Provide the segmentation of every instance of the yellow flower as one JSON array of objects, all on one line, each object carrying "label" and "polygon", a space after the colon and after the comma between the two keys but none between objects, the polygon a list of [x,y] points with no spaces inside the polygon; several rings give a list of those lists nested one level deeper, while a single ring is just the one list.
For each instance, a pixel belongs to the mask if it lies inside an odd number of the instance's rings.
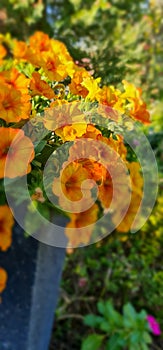
[{"label": "yellow flower", "polygon": [[75,140],[77,137],[81,137],[86,131],[87,127],[84,114],[80,111],[78,101],[74,101],[69,103],[67,101],[63,100],[58,100],[51,103],[50,107],[45,110],[44,124],[47,129],[55,131],[56,135],[60,136],[64,142],[67,141]]},{"label": "yellow flower", "polygon": [[64,128],[60,128],[56,130],[55,131],[56,135],[60,136],[61,138],[64,142],[68,141],[72,141],[76,139],[77,137],[81,137],[86,131],[87,127],[87,124],[85,123],[76,123],[78,124],[69,125],[62,127]]},{"label": "yellow flower", "polygon": [[98,84],[100,83],[101,79],[101,78],[94,79],[94,78],[90,76],[91,77],[85,78],[81,84],[81,85],[87,89],[89,93],[88,94],[86,98],[91,100],[92,101],[96,100],[97,99],[98,101],[98,97],[101,92],[101,89]]},{"label": "yellow flower", "polygon": [[63,65],[64,65],[65,69],[65,70],[70,77],[72,77],[74,73],[75,67],[74,62],[71,56],[68,51],[66,46],[61,42],[57,40],[51,39],[51,45],[53,54],[56,58],[58,56]]},{"label": "yellow flower", "polygon": [[64,60],[71,61],[73,61],[72,58],[69,53],[67,49],[67,48],[64,43],[60,41],[55,39],[51,39],[51,44],[52,50],[56,55],[59,54],[57,55],[62,55],[63,58],[64,56]]}]

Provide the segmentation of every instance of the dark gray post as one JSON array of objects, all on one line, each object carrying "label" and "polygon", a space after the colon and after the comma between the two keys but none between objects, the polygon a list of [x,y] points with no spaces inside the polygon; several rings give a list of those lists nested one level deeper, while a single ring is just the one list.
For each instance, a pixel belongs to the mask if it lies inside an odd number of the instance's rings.
[{"label": "dark gray post", "polygon": [[2,296],[2,302],[0,305],[0,350],[48,350],[53,323],[55,309],[57,303],[59,287],[65,254],[65,248],[60,248],[52,247],[39,242],[31,237],[25,239],[22,229],[17,224],[14,229],[13,238],[13,243],[10,249],[6,252],[0,254],[0,266],[4,267],[8,272],[8,282],[7,287]]},{"label": "dark gray post", "polygon": [[54,311],[56,307],[58,296],[59,283],[61,276],[65,251],[64,249],[47,246],[43,244],[39,244],[39,247],[37,255],[37,266],[35,274],[35,281],[32,292],[32,300],[31,307],[29,328],[27,350],[37,350],[35,349],[43,350],[48,349],[49,340],[51,335],[52,326],[54,317]]}]

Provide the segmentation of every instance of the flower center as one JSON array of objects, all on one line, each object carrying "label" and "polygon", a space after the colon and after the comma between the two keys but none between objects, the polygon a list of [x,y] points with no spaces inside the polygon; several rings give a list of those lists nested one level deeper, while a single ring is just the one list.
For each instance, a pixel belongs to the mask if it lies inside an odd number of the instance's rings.
[{"label": "flower center", "polygon": [[5,109],[9,109],[11,106],[10,102],[6,101],[3,101],[3,105]]}]

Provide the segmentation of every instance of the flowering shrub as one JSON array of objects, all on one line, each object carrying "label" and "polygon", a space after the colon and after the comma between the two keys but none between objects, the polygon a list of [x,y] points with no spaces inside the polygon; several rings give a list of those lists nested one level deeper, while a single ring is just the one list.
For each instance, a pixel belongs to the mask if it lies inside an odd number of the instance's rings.
[{"label": "flowering shrub", "polygon": [[[14,40],[8,35],[0,37],[0,60],[1,64],[0,75],[0,187],[1,194],[0,201],[0,247],[2,251],[7,251],[12,241],[12,228],[14,221],[5,196],[4,178],[14,179],[28,175],[28,187],[33,207],[27,208],[32,212],[34,218],[36,209],[49,220],[49,213],[52,206],[44,188],[42,178],[45,165],[50,155],[54,153],[53,170],[49,175],[48,181],[53,195],[62,212],[68,219],[65,231],[70,248],[89,243],[93,232],[94,224],[103,213],[109,209],[113,196],[113,191],[116,199],[110,218],[120,232],[128,232],[133,222],[141,202],[143,182],[141,174],[141,168],[136,156],[132,157],[131,152],[125,144],[121,128],[123,127],[132,128],[132,122],[140,122],[148,125],[150,117],[142,97],[142,91],[131,83],[124,80],[122,91],[112,86],[101,86],[100,78],[94,79],[86,69],[77,65],[62,42],[51,38],[43,32],[35,32],[27,42]],[[126,193],[131,195],[130,204],[125,213],[116,210],[116,205],[121,206]],[[62,145],[66,146],[64,150],[68,155],[60,165],[59,156],[54,152]],[[1,267],[0,272],[0,293],[4,288],[6,281],[6,274]],[[22,203],[25,197],[23,192],[12,194],[18,204]],[[98,187],[98,194],[96,200],[92,199],[94,187]],[[38,127],[40,135],[39,143],[36,137],[35,131]],[[25,227],[28,232],[29,223],[27,212]],[[43,127],[47,133],[40,134]],[[34,228],[37,229],[37,224],[32,223]],[[74,229],[80,229],[79,232],[74,233]],[[86,184],[83,192],[82,183]],[[118,220],[121,213],[123,220]],[[27,123],[27,129],[23,128]],[[126,183],[126,175],[129,179]]]}]

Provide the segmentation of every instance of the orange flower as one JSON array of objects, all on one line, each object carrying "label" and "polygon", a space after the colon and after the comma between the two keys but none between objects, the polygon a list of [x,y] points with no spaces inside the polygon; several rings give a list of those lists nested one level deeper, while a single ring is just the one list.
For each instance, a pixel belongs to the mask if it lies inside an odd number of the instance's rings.
[{"label": "orange flower", "polygon": [[117,90],[112,86],[103,86],[98,96],[98,101],[102,104],[113,107],[114,105],[118,100],[118,96],[120,93],[121,92]]},{"label": "orange flower", "polygon": [[[142,200],[143,193],[142,191],[143,183],[143,179],[140,173],[140,168],[141,170],[140,164],[137,162],[133,162],[131,163],[127,163],[127,166],[130,172],[131,186],[131,199],[129,207],[125,216],[121,223],[118,225],[117,230],[124,233],[129,231],[130,230],[135,218]],[[114,213],[113,218],[113,223],[117,217],[117,213]],[[139,217],[139,220],[141,220],[141,217]],[[136,224],[137,225],[138,221]]]},{"label": "orange flower", "polygon": [[30,36],[29,40],[29,44],[30,48],[39,53],[48,52],[50,49],[51,51],[51,41],[48,35],[40,31],[36,31],[32,36]]},{"label": "orange flower", "polygon": [[[18,129],[7,128],[1,127],[0,130],[0,178],[6,177],[13,178],[19,176],[23,176],[31,171],[31,167],[30,163],[34,157],[34,148],[32,143],[30,139],[24,135],[24,133],[22,130]],[[7,158],[7,163],[6,161]]]},{"label": "orange flower", "polygon": [[[100,151],[104,153],[105,148],[106,150],[105,144],[103,145],[94,139],[82,137],[83,138],[78,137],[74,142],[72,146],[70,147],[69,152],[69,159],[70,161],[74,161],[76,158],[77,156],[77,159],[88,159],[92,161],[98,161],[99,159],[99,163],[101,159],[100,156]],[[91,134],[88,136],[92,136]],[[85,133],[84,136],[86,135]]]},{"label": "orange flower", "polygon": [[[142,198],[139,194],[133,193],[132,195],[130,204],[126,214],[124,218],[118,226],[117,229],[117,231],[124,233],[128,232],[131,228],[131,227],[134,222],[135,217],[138,211],[139,207],[141,203]],[[116,223],[117,216],[116,212],[113,216],[113,222],[115,221]]]},{"label": "orange flower", "polygon": [[130,162],[132,163],[127,163],[127,166],[130,172],[131,181],[132,189],[133,192],[139,194],[140,196],[142,195],[143,179],[143,178],[140,173],[141,169],[141,167],[139,163],[137,162]]},{"label": "orange flower", "polygon": [[21,41],[19,41],[15,40],[14,43],[14,45],[13,54],[15,58],[22,58],[22,59],[26,56],[27,48],[27,44],[25,42]]},{"label": "orange flower", "polygon": [[0,75],[0,81],[7,84],[8,86],[13,88],[19,91],[23,94],[28,94],[28,90],[29,80],[25,75],[19,72],[16,68],[12,68],[12,69],[5,71],[1,72]]},{"label": "orange flower", "polygon": [[104,208],[109,208],[110,205],[112,200],[113,194],[113,186],[112,179],[109,173],[107,171],[106,180],[105,178],[103,182],[99,188],[99,192],[98,199],[99,199],[101,203]]},{"label": "orange flower", "polygon": [[83,181],[88,179],[88,172],[82,166],[82,165],[77,162],[72,162],[67,165],[61,172],[61,179],[59,178],[55,178],[53,184],[53,193],[59,197],[62,197],[62,193],[71,201],[77,201],[83,198],[83,194],[81,190],[81,186]]},{"label": "orange flower", "polygon": [[107,152],[107,149],[111,151],[111,149],[116,150],[114,151],[118,152],[118,144],[117,140],[114,140],[111,134],[109,138],[105,137],[102,134],[97,136],[97,140],[99,143],[100,146],[100,143],[104,143],[106,145],[105,147]]},{"label": "orange flower", "polygon": [[83,166],[83,168],[85,168],[86,169],[88,173],[88,177],[96,182],[100,183],[103,182],[106,177],[106,174],[107,172],[104,166],[98,162],[96,161],[91,161],[91,159],[85,159],[81,162]]},{"label": "orange flower", "polygon": [[90,77],[90,75],[84,68],[80,68],[78,67],[74,69],[76,70],[75,71],[72,77],[71,84],[70,82],[69,88],[72,94],[79,95],[85,98],[88,95],[89,91],[83,86],[80,84],[83,82],[84,78],[86,78]]},{"label": "orange flower", "polygon": [[14,221],[13,216],[10,209],[7,205],[2,205],[4,206],[0,206],[0,248],[2,251],[6,251],[10,246],[12,241],[12,228],[14,224]]},{"label": "orange flower", "polygon": [[29,39],[29,44],[19,41],[14,41],[14,55],[17,59],[21,59],[26,60],[31,63],[37,67],[42,67],[51,81],[55,80],[59,81],[63,79],[67,76],[72,76],[74,71],[74,62],[69,54],[65,45],[59,41],[52,39],[50,39],[48,35],[42,32],[36,31]]},{"label": "orange flower", "polygon": [[45,81],[41,79],[41,75],[37,72],[35,72],[32,74],[32,78],[30,82],[31,95],[33,96],[38,95],[42,96],[42,95],[50,99],[54,98],[55,95],[54,92],[49,85]]},{"label": "orange flower", "polygon": [[137,88],[132,84],[124,80],[122,81],[124,86],[125,92],[121,94],[120,99],[127,103],[125,107],[126,107],[126,112],[128,112],[129,116],[134,117],[132,118],[140,121],[145,124],[149,124],[150,122],[150,115],[146,108],[146,104],[144,102],[141,97],[142,93],[142,90],[139,88]]},{"label": "orange flower", "polygon": [[13,52],[13,56],[18,59],[24,60],[26,60],[24,61],[29,60],[29,59],[32,54],[32,53],[29,49],[27,44],[25,42],[21,41],[14,40],[13,42],[14,44]]},{"label": "orange flower", "polygon": [[106,176],[106,172],[105,167],[101,164],[99,154],[98,143],[91,142],[91,139],[87,139],[87,141],[84,137],[83,139],[79,139],[75,140],[74,144],[70,147],[69,152],[69,156],[68,160],[72,162],[76,160],[76,158],[78,159],[78,163],[82,165],[83,168],[87,170],[88,176],[88,178],[93,180],[96,182],[102,181],[105,176]]},{"label": "orange flower", "polygon": [[94,125],[88,124],[87,126],[86,133],[81,137],[86,138],[97,139],[98,134],[99,135],[102,135],[101,131],[97,129]]},{"label": "orange flower", "polygon": [[122,140],[124,140],[122,136],[120,135],[115,135],[117,136],[117,140],[116,141],[118,144],[118,149],[117,149],[119,156],[120,154],[121,159],[125,160],[126,162],[127,153],[127,149],[125,145],[124,146],[124,141]]},{"label": "orange flower", "polygon": [[[98,218],[98,213],[99,209],[96,203],[92,207],[85,211],[80,213],[74,213],[69,215],[71,220],[70,221],[66,226],[65,233],[68,238],[69,238],[69,242],[68,246],[72,247],[76,247],[80,245],[81,243],[86,244],[90,243],[91,236],[94,228],[94,224],[95,224]],[[76,230],[73,229],[77,228],[76,229]]]},{"label": "orange flower", "polygon": [[133,101],[133,107],[130,111],[130,115],[135,119],[145,124],[150,124],[150,115],[146,108],[147,107],[145,102],[141,101],[140,103],[138,100],[134,100],[136,101]]},{"label": "orange flower", "polygon": [[3,82],[0,86],[0,106],[1,118],[5,120],[7,123],[20,121],[22,119],[28,119],[30,114],[31,106],[29,99],[30,97],[27,95],[23,95],[18,91],[11,87],[9,87],[4,83]]},{"label": "orange flower", "polygon": [[[96,182],[102,182],[106,177],[107,167],[108,163],[115,164],[119,158],[118,151],[118,143],[114,140],[105,138],[94,128],[89,127],[88,130],[82,139],[78,139],[74,141],[73,145],[69,148],[69,156],[68,160],[73,162],[77,158],[79,163],[87,170],[90,179],[94,180]],[[85,138],[86,134],[90,137]],[[98,133],[92,133],[93,130]],[[115,149],[117,153],[112,150]],[[95,139],[91,139],[92,136]],[[115,146],[114,141],[116,144]]]},{"label": "orange flower", "polygon": [[49,80],[54,81],[60,81],[64,79],[68,76],[68,73],[67,68],[60,56],[54,55],[54,53],[52,52],[48,52],[48,53],[43,55],[43,59],[42,68],[43,68],[45,73],[49,79]]},{"label": "orange flower", "polygon": [[130,186],[129,175],[126,174],[126,172],[125,168],[120,161],[116,160],[116,161],[109,164],[107,173],[106,178],[107,179],[104,178],[103,182],[99,187],[99,195],[98,197],[101,202],[102,206],[105,208],[109,208],[109,207],[111,203],[112,199],[114,199],[114,210],[118,209],[122,202],[124,198],[128,196],[130,192]]},{"label": "orange flower", "polygon": [[7,273],[4,269],[0,267],[0,292],[1,294],[6,287],[7,281],[7,277],[8,279]]},{"label": "orange flower", "polygon": [[0,63],[2,59],[6,56],[7,52],[4,46],[0,44]]}]

